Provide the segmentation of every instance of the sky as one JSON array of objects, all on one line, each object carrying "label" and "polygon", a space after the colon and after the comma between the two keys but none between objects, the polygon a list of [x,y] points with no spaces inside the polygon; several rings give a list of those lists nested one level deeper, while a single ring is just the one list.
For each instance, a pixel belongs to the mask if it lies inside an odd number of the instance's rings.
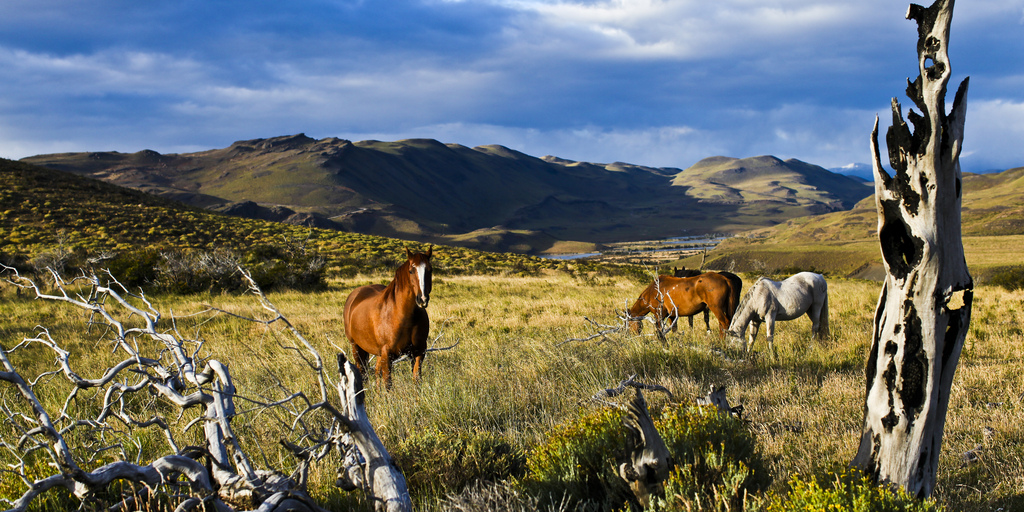
[{"label": "sky", "polygon": [[[685,168],[706,157],[775,155],[833,168],[870,161],[869,136],[876,114],[886,129],[894,96],[908,111],[913,104],[905,95],[906,79],[917,77],[917,23],[904,19],[909,2],[890,0],[308,0],[4,0],[0,10],[0,157],[15,159],[44,153],[96,151],[183,153],[226,147],[234,141],[302,133],[315,138],[337,137],[351,140],[427,138],[469,146],[499,144],[535,156],[551,155],[574,160]],[[1024,166],[1024,0],[961,0],[955,6],[950,39],[951,78],[947,104],[962,79],[970,75],[962,170],[976,173]]]}]

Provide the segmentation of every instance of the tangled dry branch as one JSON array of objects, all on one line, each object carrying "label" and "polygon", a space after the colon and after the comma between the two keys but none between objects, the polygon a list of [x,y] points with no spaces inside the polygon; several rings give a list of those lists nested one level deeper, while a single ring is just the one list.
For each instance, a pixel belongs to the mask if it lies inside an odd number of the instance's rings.
[{"label": "tangled dry branch", "polygon": [[[40,495],[61,487],[80,500],[96,499],[130,511],[143,507],[150,500],[164,500],[181,510],[324,510],[305,492],[311,465],[343,459],[337,484],[348,489],[363,488],[375,502],[377,510],[411,510],[407,487],[366,417],[359,373],[339,352],[335,387],[318,351],[267,298],[243,269],[251,291],[271,317],[258,322],[283,325],[301,346],[292,348],[315,376],[318,397],[308,397],[304,391],[289,391],[278,380],[276,396],[252,398],[239,393],[226,364],[202,355],[203,342],[181,335],[174,321],[167,328],[161,314],[144,294],[132,294],[111,275],[90,275],[67,281],[51,270],[49,291],[10,267],[2,267],[6,282],[30,292],[37,299],[60,302],[90,313],[90,325],[99,323],[123,361],[103,370],[98,378],[84,378],[80,363],[44,328],[8,349],[0,345],[0,380],[11,386],[0,390],[0,420],[17,439],[1,437],[0,446],[11,463],[0,471],[21,481],[25,489],[19,498],[5,501],[10,511],[23,511]],[[259,467],[245,449],[234,423],[245,415],[268,416],[283,427],[279,443],[292,459],[275,467]],[[56,368],[27,380],[13,361],[18,357],[40,357],[40,351],[56,355]],[[164,449],[141,448],[140,437],[163,439]],[[162,452],[147,463],[145,453]],[[236,403],[247,403],[248,410],[236,410]],[[153,428],[160,433],[156,436],[142,432]],[[37,478],[40,471],[52,474]]]}]

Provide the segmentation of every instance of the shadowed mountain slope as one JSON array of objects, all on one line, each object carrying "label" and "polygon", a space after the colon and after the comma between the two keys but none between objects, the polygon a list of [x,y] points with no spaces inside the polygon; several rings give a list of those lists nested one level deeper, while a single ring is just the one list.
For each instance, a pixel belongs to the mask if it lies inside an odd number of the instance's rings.
[{"label": "shadowed mountain slope", "polygon": [[[869,194],[870,189],[857,181],[796,160],[782,161],[769,156],[743,160],[710,158],[687,170],[647,167],[623,163],[598,164],[527,155],[502,146],[468,147],[425,139],[355,142],[333,138],[318,140],[301,135],[239,141],[226,148],[186,154],[163,155],[147,150],[131,154],[112,152],[39,155],[23,161],[85,175],[208,208],[267,218],[286,212],[305,214],[304,223],[372,234],[443,243],[469,243],[483,239],[481,249],[539,252],[550,249],[554,240],[598,243],[738,230],[772,225],[794,217],[843,209]],[[232,206],[248,200],[265,209],[279,208],[276,213]],[[486,229],[488,237],[461,236]],[[523,244],[523,238],[538,240],[537,245]],[[502,232],[512,237],[503,243]]]}]

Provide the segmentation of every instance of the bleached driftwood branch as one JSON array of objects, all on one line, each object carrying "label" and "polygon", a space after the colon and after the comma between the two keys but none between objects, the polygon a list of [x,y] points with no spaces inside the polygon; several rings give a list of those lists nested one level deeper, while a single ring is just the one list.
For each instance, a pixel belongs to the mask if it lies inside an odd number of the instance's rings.
[{"label": "bleached driftwood branch", "polygon": [[677,325],[678,317],[674,317],[672,322],[667,325],[661,324],[659,329],[659,322],[654,316],[634,317],[629,315],[628,308],[621,310],[616,310],[616,316],[620,323],[613,325],[602,324],[586,316],[582,317],[585,321],[598,330],[582,338],[568,338],[554,345],[558,347],[571,342],[584,342],[599,338],[603,340],[609,340],[608,335],[623,333],[627,333],[629,322],[634,321],[647,321],[655,326],[655,336],[662,341],[667,341],[665,335]]},{"label": "bleached driftwood branch", "polygon": [[[265,296],[247,274],[242,271],[263,308],[275,315],[264,324],[282,323],[301,345],[306,363],[316,377],[319,396],[313,401],[302,392],[283,391],[277,398],[258,400],[239,394],[226,364],[198,356],[203,344],[162,325],[162,315],[143,294],[132,294],[111,276],[83,276],[69,282],[51,271],[52,294],[11,267],[3,267],[7,282],[33,293],[36,299],[62,302],[90,313],[90,323],[102,324],[123,361],[103,370],[98,378],[83,378],[72,353],[62,347],[45,328],[8,349],[0,345],[0,380],[15,388],[20,399],[3,392],[0,417],[20,437],[17,441],[0,438],[6,459],[13,461],[0,471],[21,480],[26,489],[19,498],[5,501],[10,511],[23,511],[39,496],[55,488],[64,488],[81,500],[107,492],[112,481],[126,481],[125,494],[112,498],[120,507],[145,508],[141,503],[153,498],[176,501],[178,510],[209,509],[224,511],[240,509],[322,511],[305,491],[311,463],[322,462],[332,453],[345,456],[338,485],[363,488],[375,500],[378,510],[412,510],[405,483],[367,419],[357,370],[339,353],[335,400],[320,354]],[[243,414],[268,414],[286,427],[280,443],[294,460],[285,467],[258,468],[244,448],[233,423]],[[25,379],[10,356],[37,347],[56,355],[57,369]],[[158,429],[167,446],[163,454],[147,462],[139,445],[133,458],[125,446],[138,442],[144,429]],[[54,468],[49,476],[33,480],[40,467]],[[236,399],[253,405],[247,412],[236,410]],[[58,411],[51,396],[67,393]],[[199,446],[187,446],[182,440],[201,438]],[[91,289],[87,295],[72,291],[83,284]],[[100,465],[103,456],[119,460]],[[58,375],[66,384],[58,387]],[[49,397],[40,400],[39,390]]]}]

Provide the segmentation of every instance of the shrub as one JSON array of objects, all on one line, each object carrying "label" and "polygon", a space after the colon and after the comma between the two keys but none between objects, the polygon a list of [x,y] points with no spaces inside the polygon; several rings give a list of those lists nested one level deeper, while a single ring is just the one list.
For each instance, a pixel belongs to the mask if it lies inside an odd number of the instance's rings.
[{"label": "shrub", "polygon": [[990,284],[1002,287],[1008,291],[1014,291],[1020,289],[1024,289],[1024,267],[1020,266],[1013,266],[1011,267],[1003,267],[996,270],[992,273],[990,280]]},{"label": "shrub", "polygon": [[232,251],[225,249],[218,249],[211,252],[189,251],[170,251],[162,254],[163,261],[156,268],[156,282],[161,289],[175,293],[184,294],[206,291],[234,291],[242,289],[243,281],[237,270],[239,263],[238,257]]},{"label": "shrub", "polygon": [[[750,496],[758,495],[770,482],[765,463],[757,449],[754,437],[742,421],[720,413],[714,408],[681,404],[666,407],[655,422],[675,465],[665,486],[665,498],[652,500],[651,509],[665,511],[688,510],[743,510]],[[575,421],[557,428],[528,458],[527,486],[544,504],[557,503],[563,494],[574,503],[606,510],[620,510],[627,504],[634,509],[637,505],[627,485],[617,474],[617,464],[625,455],[625,431],[620,410],[604,410],[584,415]]]},{"label": "shrub", "polygon": [[548,506],[565,500],[578,508],[597,508],[601,510],[618,510],[632,500],[632,494],[625,481],[618,476],[616,469],[616,458],[623,452],[626,440],[621,411],[613,409],[603,409],[585,414],[576,420],[555,428],[548,436],[546,442],[536,447],[529,455],[527,461],[528,472],[523,482],[525,488],[538,499],[541,505]]},{"label": "shrub", "polygon": [[286,288],[304,290],[323,289],[326,285],[326,259],[314,252],[308,252],[293,246],[271,246],[261,245],[250,249],[242,259],[243,266],[249,270],[253,278],[262,289]]},{"label": "shrub", "polygon": [[758,494],[768,486],[770,480],[764,459],[757,449],[754,436],[741,420],[719,412],[715,407],[680,404],[665,408],[655,424],[674,459],[676,465],[665,484],[665,497],[652,503],[652,510],[672,511],[683,510],[751,510],[757,502],[748,503],[748,498]]},{"label": "shrub", "polygon": [[424,496],[440,494],[446,490],[459,490],[482,481],[498,481],[522,475],[525,467],[525,456],[499,436],[488,433],[477,433],[461,432],[445,433],[434,430],[419,433],[405,439],[390,452],[405,476],[412,496]]},{"label": "shrub", "polygon": [[831,483],[823,485],[814,476],[807,480],[795,475],[789,482],[789,496],[775,496],[766,508],[766,512],[828,512],[840,510],[847,512],[924,512],[944,510],[932,500],[918,500],[899,489],[894,491],[885,486],[876,485],[866,476],[856,470],[852,469],[839,474],[830,474]]},{"label": "shrub", "polygon": [[143,248],[125,252],[121,252],[109,259],[99,262],[101,268],[106,269],[124,285],[129,288],[141,287],[152,284],[157,279],[157,268],[162,258],[160,252],[154,249],[147,249]]}]

